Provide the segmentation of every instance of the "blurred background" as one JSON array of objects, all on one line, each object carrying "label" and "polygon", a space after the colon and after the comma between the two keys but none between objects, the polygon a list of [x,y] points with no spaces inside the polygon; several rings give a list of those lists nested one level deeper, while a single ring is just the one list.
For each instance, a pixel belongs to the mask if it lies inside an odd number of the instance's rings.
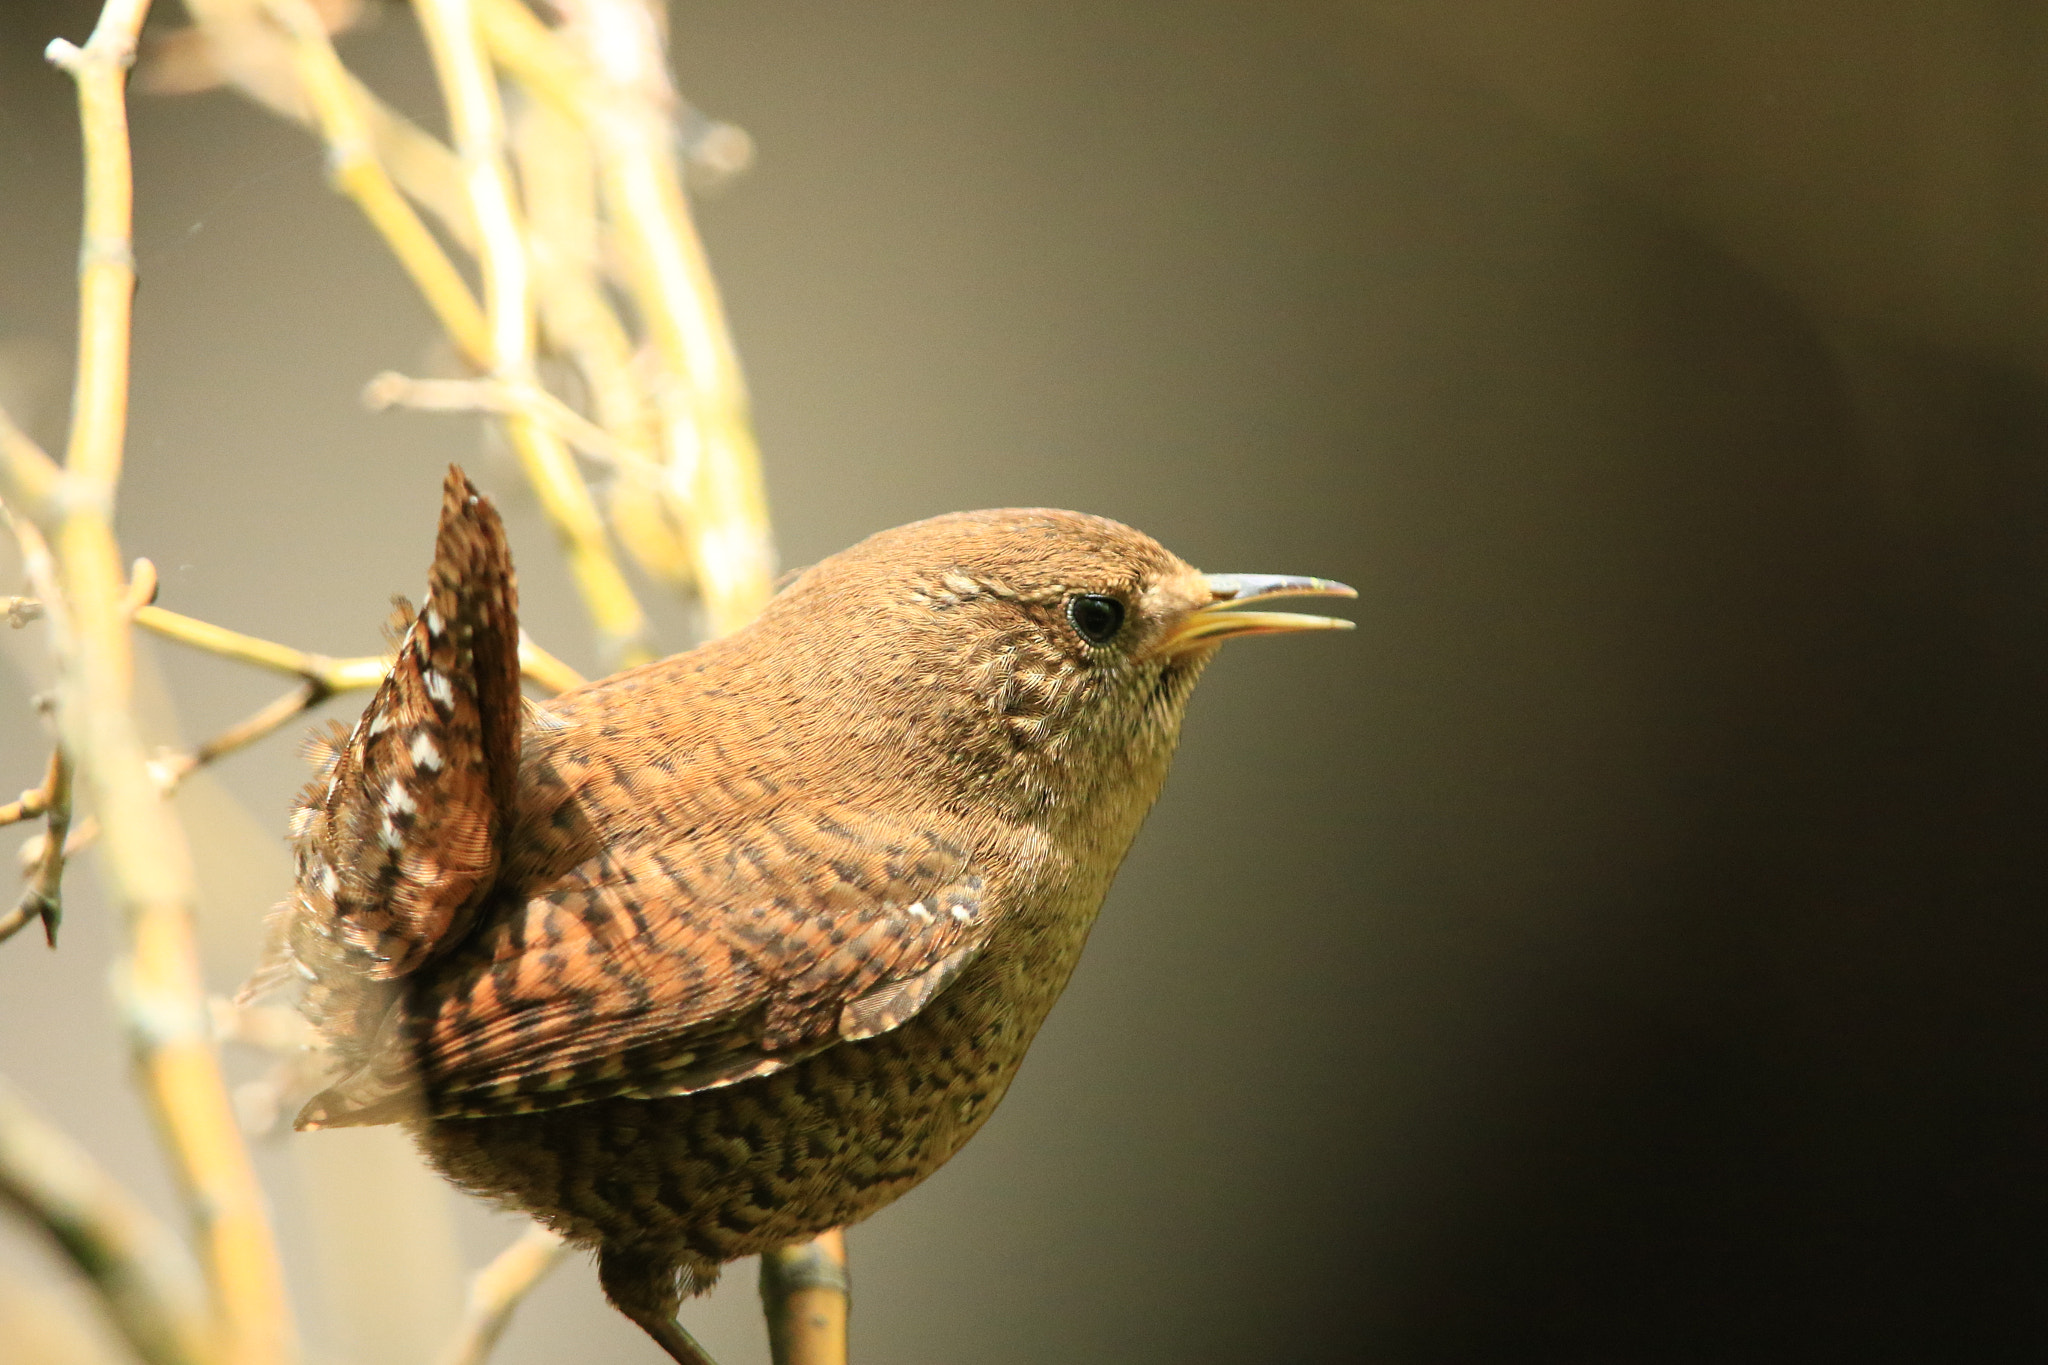
[{"label": "blurred background", "polygon": [[[1232,645],[1201,686],[1173,780],[1109,900],[1087,956],[997,1119],[929,1184],[853,1232],[855,1357],[872,1362],[2005,1360],[2048,1350],[2048,370],[2048,9],[2003,0],[1553,0],[876,4],[676,4],[673,46],[685,93],[756,138],[755,169],[698,207],[752,382],[782,562],[801,566],[876,529],[958,507],[1054,503],[1126,519],[1206,568],[1332,575],[1360,586],[1358,634]],[[358,391],[377,370],[447,371],[431,321],[301,132],[227,94],[137,100],[137,370],[121,535],[164,571],[164,606],[331,654],[374,651],[389,594],[419,592],[443,465],[461,459],[506,508],[535,636],[585,670],[599,662],[539,510],[474,419],[365,411]],[[355,1228],[335,1216],[368,1180],[443,1200],[397,1149],[336,1132],[263,1147],[313,1362],[399,1360],[389,1323],[455,1312],[455,1263],[480,1264],[517,1226],[464,1201],[454,1223]],[[39,58],[50,36],[84,39],[96,5],[13,0],[0,15],[0,400],[50,444],[66,417],[79,167],[71,84]],[[24,935],[0,949],[0,1068],[168,1214],[174,1206],[110,1018],[105,979],[115,936],[86,861],[57,953]],[[304,769],[283,737],[226,761],[180,798],[198,842],[212,982],[230,990],[286,877],[282,817]],[[517,1318],[497,1360],[658,1360],[575,1260]],[[79,1359],[107,1334],[42,1245],[0,1228],[0,1305],[43,1304],[30,1359]],[[164,738],[200,739],[283,688],[246,668],[157,645]],[[31,712],[40,626],[0,639],[0,791],[38,781],[46,746]],[[387,97],[424,116],[435,104],[410,14],[391,7],[342,50]],[[766,1360],[748,1265],[684,1319],[725,1365]],[[668,610],[667,646],[690,642],[689,613]]]}]

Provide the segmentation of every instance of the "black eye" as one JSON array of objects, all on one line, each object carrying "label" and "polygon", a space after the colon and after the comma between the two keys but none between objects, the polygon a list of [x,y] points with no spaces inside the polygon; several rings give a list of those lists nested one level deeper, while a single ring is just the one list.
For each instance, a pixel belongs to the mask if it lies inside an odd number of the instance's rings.
[{"label": "black eye", "polygon": [[1104,644],[1114,638],[1122,626],[1125,615],[1124,603],[1113,597],[1095,594],[1077,594],[1068,600],[1067,616],[1074,629],[1086,640],[1095,644]]}]

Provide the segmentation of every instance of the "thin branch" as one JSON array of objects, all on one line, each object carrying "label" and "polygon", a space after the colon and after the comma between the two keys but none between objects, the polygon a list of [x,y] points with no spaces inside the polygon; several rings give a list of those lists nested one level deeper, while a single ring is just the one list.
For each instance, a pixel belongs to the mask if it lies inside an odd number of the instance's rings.
[{"label": "thin branch", "polygon": [[316,681],[308,680],[191,750],[167,756],[156,761],[152,766],[160,784],[169,792],[193,771],[271,734],[329,696],[331,692]]},{"label": "thin branch", "polygon": [[[139,73],[147,88],[158,93],[190,93],[228,82],[257,103],[318,133],[324,125],[344,135],[327,139],[339,148],[351,145],[347,134],[367,135],[372,160],[379,163],[403,194],[433,215],[454,244],[473,251],[476,232],[462,191],[460,168],[447,147],[390,106],[337,63],[325,62],[318,51],[294,52],[295,42],[318,39],[300,23],[304,13],[273,13],[267,0],[184,0],[196,28],[158,36],[158,62]],[[333,3],[312,7],[323,38],[335,17]],[[354,199],[383,193],[358,183],[339,186]],[[198,39],[197,67],[181,65],[190,40]],[[417,260],[395,240],[386,237],[403,263]],[[166,64],[164,54],[175,47],[180,60]],[[320,71],[307,71],[307,63],[318,63]],[[316,107],[316,95],[329,104]],[[374,225],[384,214],[370,214]],[[408,241],[418,239],[404,228]]]},{"label": "thin branch", "polygon": [[518,415],[538,424],[583,455],[616,466],[641,458],[606,431],[536,384],[518,385],[494,379],[453,379],[419,380],[386,370],[367,383],[362,398],[373,410],[399,406],[422,412],[485,413],[503,416]]},{"label": "thin branch", "polygon": [[[531,28],[510,28],[507,51],[498,50],[509,28],[489,17],[504,7],[487,3],[478,13],[487,41],[512,75],[523,73],[530,94],[514,123],[512,145],[526,214],[535,288],[547,344],[575,366],[588,392],[592,413],[620,452],[605,501],[613,532],[629,556],[657,579],[678,592],[694,592],[696,580],[685,508],[659,456],[661,433],[648,383],[653,370],[642,362],[605,279],[606,235],[601,219],[594,143],[605,136],[602,126],[580,123],[575,100],[592,109],[587,89],[591,76],[574,51],[520,9]],[[560,87],[551,91],[534,85],[552,79]],[[535,64],[531,59],[543,54],[551,60]]]},{"label": "thin branch", "polygon": [[[674,151],[679,100],[669,78],[659,24],[644,0],[558,0],[558,7],[574,18],[561,32],[580,47],[598,78],[582,84],[584,122],[595,131],[601,189],[625,265],[625,282],[652,341],[661,376],[655,387],[664,461],[674,482],[648,491],[676,499],[676,520],[687,529],[694,574],[715,634],[727,634],[752,618],[769,598],[773,560],[762,474],[737,353],[704,249],[689,212]],[[539,20],[512,0],[478,0],[497,28],[531,30]]]},{"label": "thin branch", "polygon": [[521,675],[552,694],[558,694],[581,685],[586,681],[582,675],[565,662],[537,644],[522,630],[520,634],[519,653]]},{"label": "thin branch", "polygon": [[[167,796],[193,771],[269,735],[338,692],[376,687],[390,667],[388,658],[333,659],[245,635],[153,606],[135,612],[137,623],[165,636],[210,652],[302,677],[301,684],[193,749],[169,754],[150,761],[150,772]],[[520,632],[521,675],[553,694],[583,684],[580,674]],[[73,858],[97,840],[100,830],[98,820],[87,816],[60,845],[63,859]],[[7,824],[9,812],[40,795],[29,791],[20,802],[0,808],[0,825]],[[0,918],[0,942],[18,930],[24,922]],[[49,857],[47,844],[37,856]],[[42,813],[40,804],[30,814]]]},{"label": "thin branch", "polygon": [[490,353],[489,326],[466,281],[394,182],[377,154],[373,126],[318,14],[303,0],[265,0],[265,6],[288,34],[294,69],[329,151],[330,173],[338,189],[354,200],[391,249],[456,345],[472,363],[485,364]]},{"label": "thin branch", "polygon": [[555,1233],[535,1223],[473,1278],[463,1320],[451,1342],[438,1359],[438,1365],[482,1365],[497,1342],[521,1300],[566,1256],[567,1244]]},{"label": "thin branch", "polygon": [[600,277],[604,256],[592,140],[571,112],[543,99],[527,99],[513,121],[512,146],[524,208],[542,326],[548,346],[575,365],[589,393],[592,416],[610,435],[651,464],[657,441],[651,403],[634,357],[635,345]]},{"label": "thin branch", "polygon": [[207,1308],[194,1265],[179,1239],[92,1161],[85,1151],[33,1110],[13,1086],[0,1079],[0,1200],[42,1228],[94,1285],[115,1326],[148,1365],[200,1365],[211,1360]]},{"label": "thin branch", "polygon": [[0,827],[39,817],[48,809],[53,792],[59,751],[54,751],[44,782],[36,788],[25,790],[17,800],[0,807]]},{"label": "thin branch", "polygon": [[[62,477],[62,470],[39,445],[16,425],[4,409],[0,409],[0,477],[4,477],[7,498],[17,510],[35,522],[47,517]],[[28,618],[18,618],[16,605],[21,599],[9,599],[9,623],[19,627]]]},{"label": "thin branch", "polygon": [[[514,386],[534,386],[534,305],[528,255],[504,157],[504,123],[494,76],[484,52],[469,0],[416,0],[415,6],[448,110],[456,152],[463,165],[478,232],[490,345],[488,369],[492,377]],[[612,554],[599,510],[564,443],[540,422],[515,413],[504,420],[509,441],[556,532],[607,655],[629,664],[649,658],[646,617]]]},{"label": "thin branch", "polygon": [[381,657],[333,658],[272,642],[151,605],[137,611],[134,623],[154,633],[220,656],[319,683],[331,693],[377,686],[389,669],[389,661]]},{"label": "thin branch", "polygon": [[[156,606],[144,606],[135,613],[135,623],[153,633],[217,655],[306,680],[324,689],[324,695],[376,687],[390,668],[390,659],[380,656],[336,658],[255,637]],[[520,662],[522,676],[554,694],[585,682],[577,671],[521,633]]]},{"label": "thin branch", "polygon": [[[154,606],[141,606],[134,613],[136,623],[168,638],[220,655],[302,678],[301,684],[191,750],[166,754],[149,762],[151,775],[167,796],[192,772],[269,735],[337,693],[376,687],[391,667],[388,657],[336,659],[249,636]],[[520,632],[521,675],[554,695],[585,682],[578,672]],[[97,840],[101,829],[97,820],[87,816],[60,845],[63,859],[73,858]],[[30,791],[21,801],[0,809],[0,825],[8,824],[7,813],[40,795]],[[22,927],[11,919],[0,920],[0,941]],[[37,856],[49,857],[47,845]]]},{"label": "thin branch", "polygon": [[61,878],[69,853],[67,841],[71,818],[72,766],[61,745],[52,751],[48,775],[40,791],[46,828],[37,846],[27,885],[13,910],[0,919],[0,943],[5,941],[30,922],[41,921],[48,946],[54,948],[61,919]]},{"label": "thin branch", "polygon": [[[0,941],[5,941],[31,922],[41,921],[48,945],[54,947],[61,911],[61,878],[69,853],[67,840],[71,819],[73,763],[61,740],[53,748],[43,783],[0,811],[0,826],[39,816],[45,818],[45,832],[34,845],[26,886],[15,906],[0,919]],[[13,532],[19,546],[24,571],[40,602],[58,602],[56,567],[46,539],[35,525],[12,515],[6,506],[0,503],[0,520]],[[53,633],[61,635],[64,622],[61,611],[51,612]]]},{"label": "thin branch", "polygon": [[759,1284],[769,1335],[773,1365],[847,1365],[847,1331],[850,1308],[850,1278],[843,1230],[831,1230],[804,1244],[762,1254]]},{"label": "thin branch", "polygon": [[[252,0],[276,18],[289,37],[287,62],[328,149],[335,182],[364,212],[406,269],[467,361],[479,368],[516,381],[532,364],[529,338],[522,363],[512,328],[531,327],[531,310],[520,288],[507,288],[525,269],[515,220],[497,208],[511,203],[502,183],[494,185],[488,153],[479,158],[473,146],[458,158],[380,102],[344,69],[324,26],[305,0]],[[608,655],[629,664],[648,658],[646,617],[613,557],[595,502],[558,435],[526,415],[516,415],[506,422],[508,437],[560,541]],[[481,253],[487,294],[498,291],[489,315],[401,191],[395,171],[407,192],[434,211],[455,240]],[[496,114],[480,123],[470,117],[481,104],[476,92],[490,87],[466,76],[450,85],[463,61],[459,49],[476,45],[465,18],[444,30],[459,35],[456,68],[436,59],[456,126],[489,132]],[[193,7],[198,18],[225,28],[243,23],[248,0],[209,0]],[[271,107],[282,108],[261,80],[240,79],[241,88]],[[430,37],[436,30],[431,7],[421,9]],[[450,191],[455,183],[467,187],[467,202]]]},{"label": "thin branch", "polygon": [[238,1365],[290,1360],[295,1352],[279,1257],[211,1041],[192,916],[194,895],[188,848],[149,768],[134,714],[130,605],[112,522],[126,427],[134,274],[131,238],[133,184],[124,87],[148,0],[109,0],[83,49],[61,39],[49,44],[48,57],[73,77],[79,94],[86,185],[80,273],[79,351],[60,517],[52,525],[65,623],[58,634],[60,730],[102,820],[108,888],[128,922],[128,951],[116,974],[136,1061],[200,1240],[225,1359]]}]

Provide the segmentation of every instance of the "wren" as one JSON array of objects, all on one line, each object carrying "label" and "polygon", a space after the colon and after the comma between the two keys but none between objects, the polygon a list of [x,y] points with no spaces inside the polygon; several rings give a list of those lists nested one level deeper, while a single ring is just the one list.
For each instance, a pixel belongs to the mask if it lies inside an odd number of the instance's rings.
[{"label": "wren", "polygon": [[293,819],[296,890],[274,919],[271,951],[245,996],[290,988],[337,1062],[330,1085],[300,1113],[299,1128],[402,1122],[446,1177],[595,1249],[605,1295],[680,1362],[705,1360],[675,1315],[728,1262],[864,1219],[930,1175],[989,1119],[1074,966],[1108,886],[1165,777],[1191,689],[1220,642],[1238,635],[1347,627],[1348,621],[1238,608],[1282,595],[1353,595],[1321,578],[1202,574],[1138,531],[1099,517],[1042,508],[950,514],[881,533],[801,573],[738,633],[534,703],[520,695],[516,585],[503,527],[491,503],[450,469],[424,604],[403,626],[392,670],[351,732],[335,733]]}]

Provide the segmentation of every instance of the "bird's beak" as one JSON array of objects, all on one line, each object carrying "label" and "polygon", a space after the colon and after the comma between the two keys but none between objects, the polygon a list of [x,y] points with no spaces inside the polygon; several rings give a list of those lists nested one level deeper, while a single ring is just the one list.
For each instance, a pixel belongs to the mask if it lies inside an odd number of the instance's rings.
[{"label": "bird's beak", "polygon": [[1247,574],[1209,574],[1203,580],[1214,600],[1189,612],[1164,640],[1161,651],[1171,655],[1195,645],[1239,635],[1353,628],[1355,623],[1345,619],[1281,612],[1238,610],[1246,604],[1286,596],[1323,596],[1356,597],[1356,591],[1341,583],[1320,578]]}]

